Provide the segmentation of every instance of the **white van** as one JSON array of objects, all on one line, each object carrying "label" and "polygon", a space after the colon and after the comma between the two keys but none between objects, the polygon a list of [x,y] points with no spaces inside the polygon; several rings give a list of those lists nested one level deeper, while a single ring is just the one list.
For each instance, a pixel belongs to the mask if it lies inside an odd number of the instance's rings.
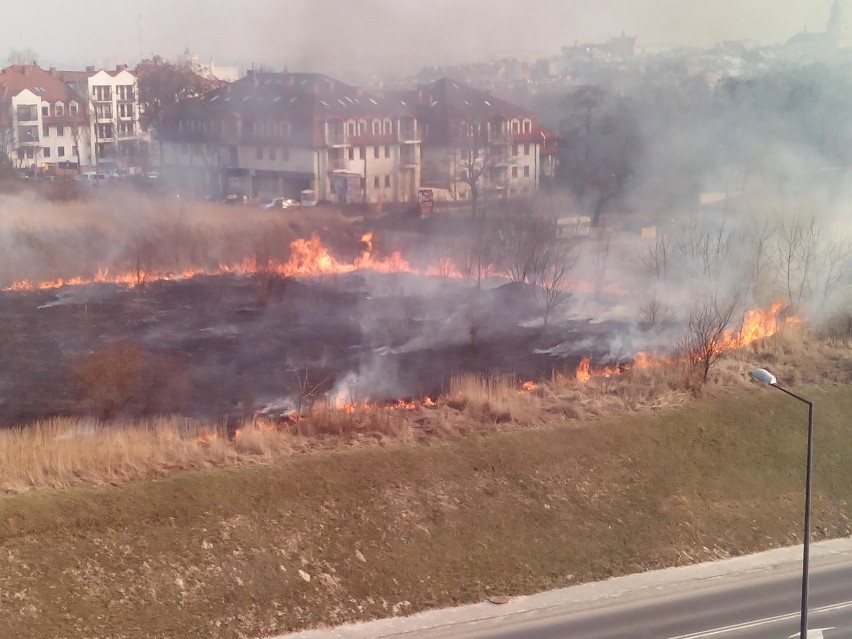
[{"label": "white van", "polygon": [[104,183],[106,180],[106,176],[93,171],[87,171],[89,172],[84,172],[75,177],[75,180],[80,181],[86,184],[91,185],[96,185]]}]

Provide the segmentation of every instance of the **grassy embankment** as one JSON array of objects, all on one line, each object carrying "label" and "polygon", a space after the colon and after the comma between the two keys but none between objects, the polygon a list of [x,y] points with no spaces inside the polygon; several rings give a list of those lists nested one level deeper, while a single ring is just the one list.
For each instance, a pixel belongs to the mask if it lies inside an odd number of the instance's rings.
[{"label": "grassy embankment", "polygon": [[[850,535],[852,468],[850,346],[776,338],[727,360],[702,398],[695,400],[669,388],[664,371],[639,371],[582,385],[570,380],[550,380],[529,394],[499,382],[464,380],[434,408],[366,414],[350,418],[328,412],[301,426],[312,433],[252,433],[253,446],[183,437],[186,450],[207,451],[207,457],[156,452],[180,446],[173,440],[147,449],[155,464],[131,454],[140,444],[112,447],[113,472],[106,472],[103,457],[93,456],[87,468],[71,458],[96,449],[93,438],[62,458],[53,444],[82,440],[42,438],[45,447],[1,476],[6,491],[26,491],[0,497],[0,541],[3,549],[1,637],[260,636],[323,623],[337,623],[538,590],[794,543],[800,536],[805,432],[803,407],[769,388],[746,388],[743,375],[754,362],[766,363],[816,403],[814,537]],[[2,468],[14,463],[10,436],[6,435]],[[623,410],[657,405],[657,410]],[[51,484],[65,488],[26,489]],[[821,377],[843,381],[828,385]]]}]

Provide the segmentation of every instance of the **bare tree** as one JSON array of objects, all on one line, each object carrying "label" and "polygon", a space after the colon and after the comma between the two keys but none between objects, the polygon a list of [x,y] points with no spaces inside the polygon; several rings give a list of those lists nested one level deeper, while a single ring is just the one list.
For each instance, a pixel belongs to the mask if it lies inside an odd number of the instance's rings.
[{"label": "bare tree", "polygon": [[726,300],[719,300],[715,295],[695,305],[689,316],[686,330],[679,342],[679,350],[690,366],[692,373],[700,373],[700,385],[706,384],[711,368],[729,347],[727,332],[738,304],[736,296]]},{"label": "bare tree", "polygon": [[655,291],[651,298],[639,308],[641,322],[646,325],[655,328],[671,319],[672,315],[671,310],[668,305],[661,301]]},{"label": "bare tree", "polygon": [[666,236],[658,232],[654,237],[654,244],[647,246],[647,252],[641,257],[643,265],[647,273],[658,281],[664,281],[667,277],[669,266],[669,248]]},{"label": "bare tree", "polygon": [[752,297],[758,299],[768,269],[771,264],[772,256],[770,249],[776,230],[774,223],[768,219],[760,221],[753,220],[746,229],[744,238],[749,264],[750,279],[749,286],[752,292]]},{"label": "bare tree", "polygon": [[305,369],[294,371],[296,403],[296,414],[300,416],[309,413],[312,409],[316,401],[327,392],[331,378],[327,376],[318,382],[310,379],[309,371]]},{"label": "bare tree", "polygon": [[779,235],[779,254],[789,302],[793,311],[798,311],[804,299],[810,296],[813,290],[815,270],[817,266],[818,246],[820,242],[821,230],[816,217],[812,215],[806,216],[799,215],[794,218],[786,221],[781,225]]},{"label": "bare tree", "polygon": [[536,292],[542,308],[544,325],[546,326],[556,310],[567,302],[572,293],[570,285],[569,276],[579,257],[576,238],[559,238],[554,235],[548,243],[540,247],[536,266],[532,276],[532,282],[536,287]]},{"label": "bare tree", "polygon": [[466,184],[469,190],[472,209],[472,215],[475,219],[479,214],[478,205],[480,196],[485,187],[485,183],[491,166],[487,139],[483,139],[480,133],[471,132],[460,137],[459,144],[455,152],[455,158],[457,170],[457,179]]},{"label": "bare tree", "polygon": [[528,212],[513,220],[499,230],[499,235],[502,259],[501,266],[507,277],[514,282],[530,282],[535,276],[541,257],[540,249],[548,244],[555,236],[554,224],[549,220],[535,217]]}]

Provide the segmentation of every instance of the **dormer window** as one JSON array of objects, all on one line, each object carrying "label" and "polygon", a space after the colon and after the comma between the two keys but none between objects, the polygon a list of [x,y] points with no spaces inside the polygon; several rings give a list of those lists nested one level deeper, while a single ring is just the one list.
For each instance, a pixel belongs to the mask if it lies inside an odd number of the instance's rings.
[{"label": "dormer window", "polygon": [[59,102],[57,102],[54,106],[54,114],[57,116],[63,116],[64,114],[64,107],[63,103]]},{"label": "dormer window", "polygon": [[44,117],[49,117],[50,115],[50,108],[49,104],[47,104],[43,103],[41,109],[43,118]]},{"label": "dormer window", "polygon": [[69,105],[69,112],[71,116],[76,116],[78,112],[78,106],[76,102],[72,101]]},{"label": "dormer window", "polygon": [[518,120],[512,120],[511,125],[511,131],[514,135],[515,134],[519,133],[520,129],[520,124]]},{"label": "dormer window", "polygon": [[532,121],[529,119],[524,119],[523,124],[523,133],[531,133],[532,131]]}]

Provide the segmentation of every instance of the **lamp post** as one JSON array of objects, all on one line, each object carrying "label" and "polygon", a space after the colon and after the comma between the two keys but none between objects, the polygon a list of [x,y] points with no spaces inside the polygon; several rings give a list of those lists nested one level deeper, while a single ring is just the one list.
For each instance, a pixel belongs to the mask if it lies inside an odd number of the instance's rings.
[{"label": "lamp post", "polygon": [[811,511],[812,459],[813,429],[813,402],[802,397],[778,385],[775,376],[765,369],[755,369],[751,374],[754,378],[779,390],[806,404],[808,408],[807,452],[806,473],[805,504],[803,546],[801,604],[800,633],[800,639],[806,639],[808,626],[807,618],[808,610],[810,523]]}]

